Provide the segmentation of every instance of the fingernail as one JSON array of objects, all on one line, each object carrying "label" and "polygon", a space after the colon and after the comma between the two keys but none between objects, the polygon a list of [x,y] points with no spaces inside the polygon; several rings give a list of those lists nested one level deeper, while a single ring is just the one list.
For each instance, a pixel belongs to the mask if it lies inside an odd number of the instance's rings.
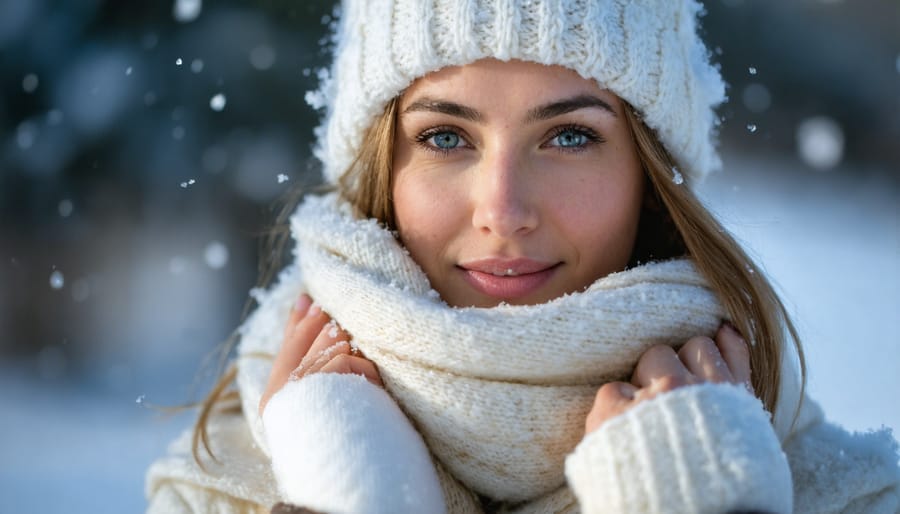
[{"label": "fingernail", "polygon": [[306,317],[314,317],[318,315],[321,311],[321,306],[317,303],[312,303],[312,304],[307,313]]},{"label": "fingernail", "polygon": [[730,321],[725,321],[723,325],[726,330],[728,331],[738,339],[744,341],[742,334],[738,331]]},{"label": "fingernail", "polygon": [[308,308],[309,308],[311,303],[311,299],[307,294],[302,294],[298,299],[295,306],[296,311],[300,314],[301,317],[305,316]]}]

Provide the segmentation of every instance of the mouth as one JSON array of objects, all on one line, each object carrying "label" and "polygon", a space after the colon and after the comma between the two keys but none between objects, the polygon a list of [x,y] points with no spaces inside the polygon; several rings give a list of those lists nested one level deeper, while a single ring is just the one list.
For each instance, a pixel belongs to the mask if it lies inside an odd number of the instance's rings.
[{"label": "mouth", "polygon": [[463,277],[472,288],[485,295],[498,300],[514,300],[525,297],[540,289],[555,273],[561,262],[552,263],[523,258],[515,259],[502,259],[491,258],[463,263],[457,266],[463,273]]}]

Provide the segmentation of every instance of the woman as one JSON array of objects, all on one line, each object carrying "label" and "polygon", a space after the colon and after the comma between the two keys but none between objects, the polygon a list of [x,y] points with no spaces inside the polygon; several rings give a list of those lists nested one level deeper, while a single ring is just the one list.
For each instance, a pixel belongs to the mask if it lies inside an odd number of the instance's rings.
[{"label": "woman", "polygon": [[[770,285],[694,197],[689,187],[719,164],[712,142],[715,106],[723,100],[723,86],[696,34],[694,1],[580,2],[345,2],[332,76],[310,101],[328,107],[317,153],[336,194],[307,198],[291,219],[298,255],[244,326],[236,370],[210,398],[197,435],[221,462],[203,474],[182,448],[150,470],[151,510],[246,512],[283,501],[324,512],[724,512],[738,509],[777,512],[896,512],[899,504],[896,445],[887,433],[862,442],[826,424],[812,401],[801,402],[802,360],[792,326]],[[222,391],[236,374],[243,415],[207,416]]]}]

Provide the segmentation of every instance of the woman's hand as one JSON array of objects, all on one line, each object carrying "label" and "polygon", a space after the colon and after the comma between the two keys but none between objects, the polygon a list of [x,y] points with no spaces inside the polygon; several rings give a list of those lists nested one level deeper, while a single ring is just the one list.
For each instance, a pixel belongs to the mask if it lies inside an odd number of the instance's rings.
[{"label": "woman's hand", "polygon": [[281,348],[273,363],[266,389],[260,400],[259,411],[261,415],[269,399],[290,380],[295,380],[316,372],[355,374],[362,375],[370,382],[380,387],[384,385],[374,364],[357,353],[350,346],[350,335],[343,330],[304,293],[299,299],[291,311]]},{"label": "woman's hand", "polygon": [[727,322],[720,327],[715,336],[715,340],[699,336],[690,339],[677,351],[667,345],[657,345],[650,348],[641,356],[632,376],[631,383],[621,382],[611,382],[603,385],[598,391],[592,408],[585,422],[586,433],[590,433],[608,420],[624,412],[639,403],[682,386],[707,382],[743,384],[752,394],[749,348],[738,332]]}]

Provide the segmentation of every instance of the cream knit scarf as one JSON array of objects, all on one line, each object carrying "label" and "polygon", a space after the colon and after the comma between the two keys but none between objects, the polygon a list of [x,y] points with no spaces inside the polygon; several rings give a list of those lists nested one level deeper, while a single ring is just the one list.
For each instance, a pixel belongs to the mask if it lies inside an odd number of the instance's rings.
[{"label": "cream knit scarf", "polygon": [[307,198],[292,219],[298,261],[308,293],[355,338],[353,344],[377,365],[387,388],[416,426],[436,458],[456,479],[474,491],[497,500],[515,501],[535,499],[564,485],[564,459],[583,437],[583,424],[599,384],[628,377],[640,354],[654,344],[677,344],[696,334],[712,334],[724,316],[719,302],[687,259],[650,264],[602,278],[585,290],[540,305],[481,308],[452,308],[441,301],[424,274],[393,235],[373,221],[354,219],[350,207],[331,195]]}]

